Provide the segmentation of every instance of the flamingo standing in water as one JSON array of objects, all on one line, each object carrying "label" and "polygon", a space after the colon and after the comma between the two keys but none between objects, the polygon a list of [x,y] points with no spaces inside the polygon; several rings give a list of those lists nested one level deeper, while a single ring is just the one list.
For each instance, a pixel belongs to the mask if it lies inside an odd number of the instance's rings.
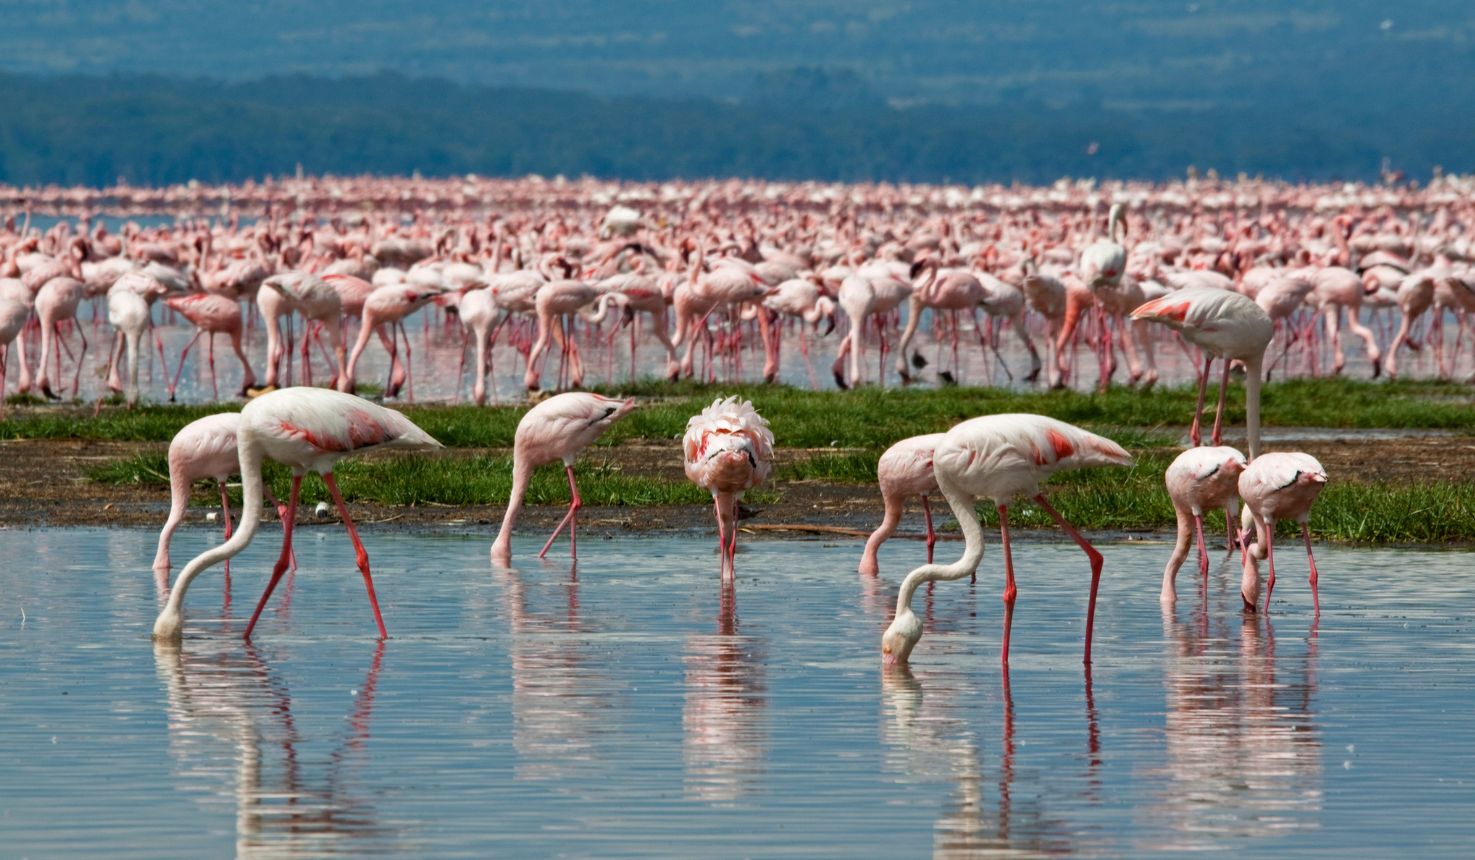
[{"label": "flamingo standing in water", "polygon": [[[153,302],[167,293],[167,287],[156,279],[138,272],[129,272],[119,277],[109,289],[107,295],[109,323],[115,328],[117,345],[109,354],[108,386],[110,390],[124,392],[126,405],[130,408],[136,406],[139,396],[138,384],[140,341],[145,331],[152,327],[151,311]],[[124,354],[128,363],[128,381],[124,384],[118,372],[118,359]],[[162,343],[155,332],[156,340],[159,344],[161,364],[163,360]]]},{"label": "flamingo standing in water", "polygon": [[1304,453],[1273,452],[1254,458],[1238,479],[1238,491],[1253,519],[1259,537],[1244,549],[1241,592],[1246,612],[1256,612],[1259,589],[1258,558],[1266,558],[1269,568],[1264,609],[1268,613],[1272,591],[1276,578],[1272,547],[1275,524],[1278,520],[1291,519],[1300,523],[1309,563],[1309,580],[1315,612],[1319,613],[1318,574],[1312,552],[1308,521],[1309,510],[1328,480],[1327,472],[1314,457]]},{"label": "flamingo standing in water", "polygon": [[[397,284],[378,288],[369,294],[362,306],[362,324],[339,385],[340,390],[352,392],[355,386],[357,364],[368,342],[370,335],[376,332],[390,358],[390,376],[384,391],[384,397],[394,397],[409,378],[410,345],[408,335],[404,333],[403,320],[436,296],[439,292],[407,284]],[[404,340],[405,362],[400,362],[397,340],[402,335]],[[411,397],[414,385],[410,382]]]},{"label": "flamingo standing in water", "polygon": [[582,505],[572,470],[572,464],[580,452],[600,436],[610,426],[636,407],[634,399],[620,400],[583,392],[568,392],[547,398],[528,411],[519,422],[514,436],[513,477],[512,490],[501,528],[491,547],[491,561],[501,564],[509,563],[511,535],[533,472],[539,466],[560,459],[564,463],[572,497],[568,512],[540,551],[539,558],[543,558],[564,526],[569,527],[571,555],[576,558],[576,513]]},{"label": "flamingo standing in water", "polygon": [[255,377],[242,345],[242,316],[239,302],[218,294],[196,293],[190,295],[165,298],[165,303],[191,321],[198,328],[182,351],[175,376],[168,389],[169,399],[173,403],[182,372],[183,364],[190,350],[202,334],[207,336],[207,352],[214,397],[219,398],[214,355],[214,335],[224,333],[229,336],[233,350],[242,363],[243,373],[240,395],[244,396],[255,384]]},{"label": "flamingo standing in water", "polygon": [[1085,633],[1084,662],[1090,663],[1095,604],[1103,558],[1086,539],[1049,504],[1038,485],[1059,469],[1107,465],[1131,465],[1132,457],[1115,442],[1053,418],[1031,414],[1002,414],[969,419],[950,429],[934,449],[933,462],[937,482],[965,536],[965,550],[959,561],[949,565],[928,563],[910,572],[900,585],[896,615],[882,638],[883,665],[888,668],[905,663],[923,633],[923,624],[910,607],[913,592],[924,582],[961,579],[974,573],[983,557],[983,533],[974,507],[978,498],[992,498],[998,510],[1006,581],[1003,597],[1005,613],[1001,660],[1007,666],[1014,604],[1017,596],[1008,530],[1007,504],[1017,497],[1031,497],[1087,553],[1092,574]]},{"label": "flamingo standing in water", "polygon": [[1196,537],[1201,575],[1206,579],[1209,572],[1209,562],[1203,532],[1203,515],[1206,510],[1224,509],[1232,554],[1236,534],[1233,520],[1236,513],[1239,476],[1247,465],[1244,455],[1236,449],[1228,446],[1190,448],[1178,456],[1165,472],[1165,483],[1175,509],[1177,524],[1177,537],[1174,550],[1165,568],[1160,600],[1167,605],[1176,600],[1175,579],[1188,554],[1190,541]]},{"label": "flamingo standing in water", "polygon": [[427,451],[443,446],[401,414],[358,397],[329,389],[294,387],[263,394],[242,408],[236,433],[243,498],[240,526],[229,540],[200,554],[185,566],[153,628],[153,639],[176,643],[182,638],[182,604],[189,585],[204,570],[239,553],[250,543],[260,524],[263,495],[262,464],[267,457],[290,467],[293,472],[290,495],[283,522],[284,536],[282,549],[267,586],[243,635],[248,639],[270,595],[288,567],[295,514],[303,476],[309,471],[320,473],[337,507],[353,545],[381,639],[387,637],[371,578],[368,558],[331,471],[338,460],[350,454],[380,449]]},{"label": "flamingo standing in water", "polygon": [[717,398],[699,414],[690,418],[683,440],[685,472],[689,479],[712,494],[719,531],[720,571],[725,584],[734,578],[737,532],[736,505],[744,493],[766,479],[771,470],[773,438],[767,422],[748,401],[733,396],[726,399]]},{"label": "flamingo standing in water", "polygon": [[879,570],[877,556],[880,546],[894,533],[901,518],[903,499],[916,494],[921,500],[927,527],[926,547],[928,564],[932,563],[936,539],[928,496],[939,492],[933,465],[934,450],[945,434],[937,433],[911,437],[895,443],[882,454],[877,465],[878,482],[883,496],[884,510],[883,521],[868,538],[858,570],[861,574],[876,575]]},{"label": "flamingo standing in water", "polygon": [[1221,445],[1223,417],[1232,360],[1242,360],[1246,369],[1246,416],[1249,456],[1252,461],[1259,453],[1260,431],[1260,391],[1266,350],[1274,334],[1274,326],[1268,314],[1253,300],[1241,294],[1211,287],[1195,287],[1177,291],[1139,306],[1131,314],[1132,320],[1143,319],[1161,323],[1177,331],[1205,352],[1205,366],[1199,381],[1198,397],[1190,432],[1191,443],[1197,447],[1201,442],[1200,424],[1209,374],[1214,357],[1223,357],[1224,366],[1212,435],[1212,445]]}]

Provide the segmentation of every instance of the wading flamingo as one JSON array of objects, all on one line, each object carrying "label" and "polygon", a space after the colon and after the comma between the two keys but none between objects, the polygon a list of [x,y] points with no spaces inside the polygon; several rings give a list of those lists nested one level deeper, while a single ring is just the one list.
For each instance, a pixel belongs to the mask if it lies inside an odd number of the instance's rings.
[{"label": "wading flamingo", "polygon": [[1239,476],[1246,468],[1246,459],[1240,451],[1228,446],[1190,448],[1178,456],[1165,472],[1165,483],[1175,509],[1177,524],[1177,536],[1174,550],[1165,568],[1160,600],[1167,605],[1176,600],[1175,579],[1188,554],[1190,542],[1196,538],[1198,549],[1200,573],[1206,580],[1209,572],[1209,561],[1203,531],[1203,513],[1208,510],[1221,509],[1225,511],[1231,555],[1237,534],[1234,522],[1237,505]]},{"label": "wading flamingo", "polygon": [[381,639],[387,636],[372,583],[368,558],[331,471],[338,460],[347,455],[377,449],[424,451],[443,446],[399,413],[350,394],[319,388],[293,387],[267,393],[246,404],[241,411],[237,439],[243,498],[240,526],[229,540],[198,555],[183,568],[153,628],[153,639],[178,642],[182,635],[182,603],[192,580],[215,563],[237,556],[251,541],[260,524],[263,494],[262,463],[267,457],[293,469],[291,490],[283,523],[284,537],[281,551],[269,582],[243,635],[248,640],[258,617],[289,564],[294,520],[302,479],[309,470],[320,474],[336,504],[354,548]]},{"label": "wading flamingo", "polygon": [[936,539],[928,497],[939,492],[933,468],[933,451],[945,434],[937,433],[911,437],[895,443],[882,454],[877,465],[878,480],[884,503],[883,521],[868,538],[858,570],[861,574],[874,575],[878,573],[878,552],[880,547],[895,532],[901,518],[904,498],[915,495],[920,497],[927,526],[926,546],[928,564],[932,563]]},{"label": "wading flamingo", "polygon": [[583,392],[568,392],[547,398],[528,411],[519,422],[515,433],[511,493],[501,528],[491,547],[491,561],[503,565],[509,562],[511,537],[532,473],[537,467],[558,460],[563,460],[571,492],[571,501],[568,512],[540,551],[539,558],[544,557],[560,532],[567,526],[569,530],[571,557],[576,557],[576,513],[582,505],[572,470],[572,464],[582,450],[602,435],[611,425],[636,407],[634,399],[620,400]]},{"label": "wading flamingo", "polygon": [[1273,532],[1277,521],[1289,519],[1299,522],[1308,557],[1310,585],[1315,613],[1319,613],[1318,574],[1312,552],[1308,521],[1309,510],[1328,480],[1326,471],[1314,457],[1304,453],[1273,452],[1254,458],[1238,479],[1238,491],[1254,521],[1258,537],[1243,550],[1243,570],[1241,590],[1245,611],[1256,612],[1259,590],[1258,558],[1266,558],[1269,570],[1265,598],[1265,612],[1269,610],[1271,595],[1276,578],[1273,556]]},{"label": "wading flamingo", "polygon": [[1198,287],[1181,290],[1143,304],[1132,312],[1131,317],[1161,323],[1177,331],[1205,352],[1205,366],[1199,381],[1198,397],[1190,432],[1191,443],[1197,447],[1201,442],[1200,427],[1206,389],[1213,358],[1223,357],[1224,366],[1212,435],[1212,445],[1221,445],[1223,417],[1232,360],[1241,360],[1246,368],[1246,419],[1249,456],[1252,461],[1259,453],[1260,429],[1260,392],[1265,352],[1274,334],[1273,324],[1267,313],[1251,299],[1241,294],[1215,288]]},{"label": "wading flamingo", "polygon": [[221,295],[205,293],[194,293],[189,295],[168,297],[164,302],[171,308],[189,319],[198,329],[183,348],[175,376],[168,390],[170,402],[174,401],[184,362],[190,350],[202,334],[207,336],[207,353],[214,397],[219,398],[213,346],[215,333],[226,333],[230,338],[232,349],[243,365],[242,385],[239,393],[243,397],[255,384],[255,377],[242,345],[242,316],[239,302]]},{"label": "wading flamingo", "polygon": [[699,414],[690,418],[683,440],[685,473],[689,479],[712,494],[719,532],[720,570],[724,583],[733,580],[737,533],[736,505],[746,491],[761,483],[771,471],[773,438],[767,422],[748,401],[733,397],[717,398]]},{"label": "wading flamingo", "polygon": [[934,450],[933,462],[937,482],[965,536],[964,555],[954,564],[926,564],[910,572],[900,585],[896,615],[882,638],[883,665],[888,668],[905,663],[923,633],[923,623],[909,606],[915,590],[924,582],[961,579],[974,573],[983,557],[983,533],[974,505],[978,498],[992,498],[998,510],[1006,581],[1003,596],[1005,612],[1001,659],[1007,666],[1014,604],[1017,596],[1008,530],[1007,504],[1017,497],[1033,498],[1088,555],[1092,576],[1086,621],[1084,661],[1090,664],[1095,602],[1103,558],[1089,542],[1049,504],[1038,485],[1059,469],[1107,465],[1131,465],[1132,457],[1115,442],[1053,418],[1031,414],[1002,414],[969,419],[950,429]]}]

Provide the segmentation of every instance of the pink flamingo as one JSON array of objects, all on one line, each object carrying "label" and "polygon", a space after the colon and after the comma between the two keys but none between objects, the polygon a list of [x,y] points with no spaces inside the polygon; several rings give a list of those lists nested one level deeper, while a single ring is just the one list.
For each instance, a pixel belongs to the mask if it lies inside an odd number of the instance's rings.
[{"label": "pink flamingo", "polygon": [[[107,292],[108,318],[116,333],[116,347],[109,352],[108,386],[110,390],[124,393],[128,408],[136,406],[139,396],[138,380],[140,343],[145,331],[152,328],[151,310],[153,302],[168,292],[167,287],[156,279],[138,272],[129,272],[120,276]],[[128,382],[124,384],[118,372],[119,359],[126,354],[129,370]],[[155,332],[162,363],[163,357],[162,343]]]},{"label": "pink flamingo", "polygon": [[1017,497],[1031,497],[1088,554],[1092,575],[1086,623],[1084,662],[1090,663],[1096,594],[1104,558],[1089,542],[1048,503],[1038,485],[1059,469],[1109,465],[1131,465],[1132,458],[1118,443],[1055,419],[1035,414],[1000,414],[966,420],[950,429],[934,450],[933,463],[939,489],[946,498],[965,536],[964,554],[956,564],[926,564],[910,572],[900,585],[896,615],[882,638],[883,665],[888,669],[905,662],[923,634],[923,624],[910,607],[914,592],[922,582],[957,580],[974,573],[983,557],[983,533],[974,507],[977,498],[992,498],[998,510],[1006,581],[1004,593],[1005,612],[1001,659],[1007,665],[1014,604],[1017,596],[1008,531],[1007,504]]},{"label": "pink flamingo", "polygon": [[567,279],[548,282],[538,289],[535,300],[537,319],[537,338],[528,358],[528,366],[523,380],[528,390],[538,390],[542,369],[538,362],[552,337],[560,341],[571,384],[577,388],[583,382],[583,367],[570,320],[577,311],[595,301],[599,296],[598,290],[592,285],[582,281]]},{"label": "pink flamingo", "polygon": [[1327,472],[1314,457],[1304,453],[1273,452],[1254,458],[1238,479],[1238,491],[1253,519],[1258,536],[1243,552],[1243,568],[1241,592],[1246,612],[1256,612],[1259,592],[1258,558],[1266,558],[1269,569],[1265,598],[1265,612],[1269,610],[1271,595],[1276,578],[1272,547],[1275,524],[1278,520],[1290,519],[1299,522],[1308,557],[1310,585],[1315,613],[1319,613],[1318,575],[1312,551],[1308,521],[1309,510],[1328,480]]},{"label": "pink flamingo", "polygon": [[725,399],[717,398],[699,414],[689,420],[683,439],[685,473],[689,479],[712,494],[719,531],[720,570],[724,583],[734,579],[737,532],[736,504],[745,492],[764,481],[771,472],[773,437],[767,423],[749,401],[732,396]]},{"label": "pink flamingo", "polygon": [[1241,360],[1246,368],[1246,404],[1249,457],[1252,461],[1259,453],[1260,431],[1260,389],[1262,384],[1264,355],[1274,332],[1273,323],[1264,310],[1252,300],[1238,293],[1209,287],[1183,289],[1143,304],[1131,313],[1132,320],[1143,319],[1161,323],[1177,331],[1205,352],[1205,365],[1199,381],[1198,397],[1189,437],[1195,447],[1201,443],[1200,425],[1207,383],[1213,359],[1222,356],[1224,367],[1212,435],[1212,445],[1220,445],[1231,360]]},{"label": "pink flamingo", "polygon": [[[885,384],[885,353],[889,350],[884,336],[885,316],[897,308],[912,295],[912,285],[898,278],[877,272],[872,276],[858,274],[850,275],[842,281],[837,298],[838,303],[850,321],[851,328],[837,355],[832,371],[838,387],[845,389],[860,384],[864,339],[863,335],[865,322],[874,316],[881,335],[881,363],[878,373],[878,384]],[[848,356],[848,374],[844,362]]]},{"label": "pink flamingo", "polygon": [[[194,481],[213,478],[218,486],[224,523],[224,539],[229,541],[233,528],[225,484],[226,479],[239,471],[237,432],[240,422],[240,413],[221,413],[197,419],[178,431],[171,441],[167,454],[171,491],[171,509],[160,533],[153,570],[163,578],[166,585],[170,565],[169,548],[172,536],[184,517]],[[265,493],[277,508],[279,515],[285,517],[285,508],[267,489]],[[229,576],[229,559],[225,563],[225,572]]]},{"label": "pink flamingo", "polygon": [[1080,259],[1080,278],[1090,287],[1114,286],[1118,284],[1126,268],[1127,253],[1120,241],[1125,237],[1126,229],[1123,204],[1115,203],[1110,208],[1108,216],[1108,237],[1094,242],[1082,251]]},{"label": "pink flamingo", "polygon": [[[478,406],[486,402],[486,383],[491,370],[490,346],[492,334],[497,317],[497,302],[489,288],[467,290],[457,302],[457,312],[462,324],[468,331],[474,342],[476,360],[472,388],[473,400]],[[464,364],[464,348],[463,344],[463,368]],[[457,394],[459,399],[459,381]]]},{"label": "pink flamingo", "polygon": [[352,395],[328,389],[297,387],[266,393],[246,404],[241,412],[237,438],[243,498],[240,526],[229,540],[200,554],[185,566],[153,628],[153,639],[178,643],[182,634],[182,604],[189,585],[204,570],[239,553],[250,543],[260,524],[263,495],[262,464],[267,457],[290,467],[294,473],[285,517],[283,546],[269,582],[243,635],[248,639],[270,595],[289,565],[295,515],[303,476],[309,471],[320,473],[337,507],[353,545],[381,639],[387,636],[373,587],[367,555],[331,472],[337,461],[350,454],[379,449],[425,451],[443,447],[401,414]]},{"label": "pink flamingo", "polygon": [[895,443],[882,454],[877,465],[878,482],[883,496],[884,510],[883,521],[868,538],[858,570],[861,574],[878,575],[877,555],[880,547],[895,531],[902,515],[903,499],[916,494],[921,500],[927,528],[926,543],[928,564],[932,563],[936,538],[928,496],[939,492],[933,468],[933,451],[945,434],[936,433],[911,437]]},{"label": "pink flamingo", "polygon": [[[24,328],[30,317],[31,308],[24,301],[8,295],[0,295],[0,419],[5,418],[5,381],[8,374],[7,365],[10,357],[11,345]],[[22,354],[22,366],[26,363]]]},{"label": "pink flamingo", "polygon": [[[54,400],[60,397],[51,390],[47,367],[53,342],[59,335],[59,327],[62,322],[75,319],[77,309],[85,295],[85,285],[72,277],[64,275],[47,279],[36,293],[34,308],[41,325],[41,347],[36,384],[46,397]],[[73,382],[74,395],[79,387],[82,360],[87,350],[87,341],[81,326],[74,326],[81,341],[81,347]],[[58,351],[57,363],[59,375],[61,358]]]},{"label": "pink flamingo", "polygon": [[636,404],[633,399],[620,400],[583,392],[567,392],[550,397],[537,404],[520,419],[515,433],[511,492],[501,528],[491,547],[491,561],[506,565],[510,560],[511,538],[532,474],[537,467],[558,460],[563,461],[571,492],[571,501],[568,512],[538,554],[543,558],[560,532],[567,526],[570,534],[571,556],[576,558],[576,515],[582,504],[571,467],[580,452],[599,437],[614,423],[634,409]]},{"label": "pink flamingo", "polygon": [[[271,353],[272,334],[275,327],[275,318],[287,311],[296,310],[306,318],[308,330],[303,337],[302,350],[304,383],[311,385],[311,368],[309,342],[317,331],[325,330],[328,335],[334,366],[333,384],[336,386],[343,376],[346,357],[342,334],[343,301],[338,291],[327,281],[308,272],[285,272],[267,278],[262,284],[263,289],[258,292],[258,304],[267,320],[269,347],[268,362],[279,361],[282,354],[280,345]],[[269,299],[263,303],[262,296],[269,292],[275,292],[285,299],[284,303]],[[268,385],[273,384],[270,365]]]},{"label": "pink flamingo", "polygon": [[1206,510],[1222,509],[1225,513],[1232,555],[1236,534],[1235,519],[1238,495],[1238,478],[1247,465],[1244,454],[1229,446],[1209,447],[1200,446],[1184,450],[1165,471],[1165,483],[1174,507],[1177,521],[1177,538],[1173,552],[1165,568],[1160,600],[1167,605],[1176,600],[1175,581],[1178,572],[1188,555],[1190,542],[1196,537],[1201,575],[1207,580],[1209,563],[1203,531],[1203,515]]},{"label": "pink flamingo", "polygon": [[174,401],[184,362],[190,350],[202,334],[207,336],[207,352],[214,397],[219,398],[214,355],[214,335],[225,332],[230,338],[232,349],[242,363],[243,371],[242,384],[239,392],[242,397],[255,385],[255,377],[242,345],[242,316],[240,306],[236,300],[218,294],[195,293],[190,295],[169,297],[164,300],[169,307],[183,315],[195,325],[197,330],[182,350],[175,376],[168,390],[170,402]]},{"label": "pink flamingo", "polygon": [[[376,288],[363,303],[361,327],[339,385],[340,390],[352,392],[355,386],[357,363],[367,345],[370,335],[376,332],[390,357],[390,376],[384,392],[384,397],[395,397],[409,377],[410,348],[408,335],[403,333],[403,319],[437,296],[437,292],[407,284],[401,284]],[[404,339],[405,362],[400,363],[396,337],[401,335]]]}]

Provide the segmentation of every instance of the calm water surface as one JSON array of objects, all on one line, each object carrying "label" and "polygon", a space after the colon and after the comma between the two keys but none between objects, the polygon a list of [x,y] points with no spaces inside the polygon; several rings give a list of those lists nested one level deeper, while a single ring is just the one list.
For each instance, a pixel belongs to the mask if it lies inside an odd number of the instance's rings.
[{"label": "calm water surface", "polygon": [[[1324,611],[1312,619],[1303,560],[1287,550],[1270,620],[1240,615],[1236,567],[1214,570],[1205,595],[1185,571],[1176,609],[1162,612],[1156,599],[1165,545],[1107,545],[1092,673],[1079,662],[1087,569],[1073,544],[1021,543],[1012,671],[999,669],[1000,578],[992,545],[978,584],[944,583],[916,599],[928,625],[909,676],[882,676],[877,648],[902,574],[923,552],[916,542],[888,544],[878,581],[854,574],[860,543],[749,541],[740,554],[735,599],[723,599],[708,538],[587,540],[576,571],[564,557],[538,564],[532,537],[518,545],[515,571],[487,565],[488,536],[366,533],[391,639],[380,644],[342,532],[326,526],[301,530],[298,574],[279,590],[249,646],[239,636],[274,556],[271,529],[234,564],[228,595],[218,569],[200,578],[189,595],[184,647],[155,649],[147,637],[159,599],[147,566],[155,535],[141,530],[0,531],[0,827],[6,857],[150,857],[371,855],[712,857],[1078,855],[1114,857],[1250,851],[1262,856],[1467,856],[1475,841],[1474,584],[1469,553],[1318,548]],[[200,529],[180,537],[175,558],[187,558],[216,537]]]}]

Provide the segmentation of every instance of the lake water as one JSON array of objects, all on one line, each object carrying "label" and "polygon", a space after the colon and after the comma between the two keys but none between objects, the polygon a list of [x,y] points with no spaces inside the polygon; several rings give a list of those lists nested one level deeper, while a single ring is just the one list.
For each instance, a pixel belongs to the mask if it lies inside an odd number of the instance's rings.
[{"label": "lake water", "polygon": [[[914,603],[927,625],[909,675],[883,675],[877,651],[901,575],[924,554],[918,542],[888,543],[878,580],[855,574],[860,543],[743,540],[734,600],[719,589],[713,538],[586,538],[575,570],[563,544],[539,564],[536,534],[515,543],[515,570],[489,566],[489,536],[365,530],[390,639],[379,644],[346,538],[336,526],[310,525],[298,532],[299,572],[279,589],[249,645],[239,637],[275,555],[273,526],[233,564],[228,598],[218,569],[199,578],[188,596],[183,648],[155,648],[148,638],[159,595],[148,570],[155,534],[141,529],[0,531],[0,853],[13,857],[417,856],[786,857],[1076,855],[1107,857],[1247,852],[1254,856],[1468,856],[1475,839],[1475,585],[1469,552],[1318,548],[1323,612],[1313,620],[1303,561],[1288,543],[1270,618],[1241,615],[1236,564],[1214,570],[1204,596],[1191,569],[1180,574],[1178,606],[1165,614],[1157,600],[1165,544],[1107,543],[1091,674],[1079,662],[1088,570],[1073,544],[1023,540],[1015,550],[1020,590],[1008,677],[998,665],[1001,575],[992,541],[977,583],[942,583]],[[175,560],[187,559],[218,536],[199,528],[177,538]]]}]

